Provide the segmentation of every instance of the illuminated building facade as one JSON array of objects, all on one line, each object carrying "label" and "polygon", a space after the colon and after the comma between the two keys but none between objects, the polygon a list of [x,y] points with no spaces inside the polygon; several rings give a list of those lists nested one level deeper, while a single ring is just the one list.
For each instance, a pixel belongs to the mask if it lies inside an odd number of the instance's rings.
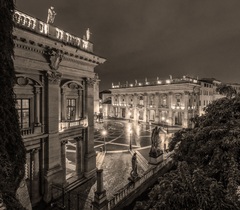
[{"label": "illuminated building facade", "polygon": [[[15,11],[14,19],[15,23],[14,35],[15,49],[15,58],[14,63],[16,74],[16,84],[14,88],[17,103],[16,107],[18,111],[22,137],[27,151],[26,173],[25,176],[31,201],[34,207],[41,199],[48,203],[51,198],[51,186],[56,183],[65,186],[74,181],[76,185],[95,176],[96,166],[96,155],[94,150],[93,133],[93,117],[95,102],[99,100],[93,97],[98,95],[98,84],[99,80],[93,69],[97,66],[105,62],[105,59],[93,54],[93,44],[88,40],[79,38],[52,25],[18,11]],[[66,153],[66,146],[70,140],[73,142],[75,154],[76,168],[67,180]]]},{"label": "illuminated building facade", "polygon": [[170,79],[164,80],[160,80],[139,82],[135,81],[135,84],[113,85],[111,90],[112,94],[112,106],[109,115],[113,117],[135,120],[145,122],[150,122],[173,126],[188,127],[192,125],[190,119],[196,114],[198,114],[199,107],[198,106],[200,98],[200,84],[198,80],[186,78],[187,77],[173,79],[171,76]]}]

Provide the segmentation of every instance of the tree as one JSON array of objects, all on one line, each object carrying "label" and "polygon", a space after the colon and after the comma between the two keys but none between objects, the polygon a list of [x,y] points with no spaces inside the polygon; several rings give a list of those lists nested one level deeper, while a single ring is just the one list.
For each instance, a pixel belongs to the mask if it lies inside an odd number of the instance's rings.
[{"label": "tree", "polygon": [[231,86],[230,85],[222,84],[220,85],[216,88],[217,93],[218,92],[220,93],[218,94],[224,95],[229,98],[231,98],[237,94],[236,90]]},{"label": "tree", "polygon": [[0,0],[0,126],[0,194],[0,198],[6,206],[8,210],[24,209],[16,198],[16,191],[18,188],[20,183],[24,176],[25,152],[25,148],[21,136],[18,121],[18,115],[15,106],[15,102],[13,89],[15,81],[15,74],[13,62],[13,56],[14,44],[12,34],[14,24],[13,21],[14,5],[13,0]]},{"label": "tree", "polygon": [[194,117],[195,128],[188,129],[182,129],[175,134],[170,145],[170,151],[174,150],[173,160],[176,164],[176,169],[171,171],[163,176],[159,178],[159,182],[152,190],[149,194],[149,200],[135,207],[135,209],[186,210],[190,209],[193,210],[215,209],[224,210],[235,210],[240,209],[240,198],[238,192],[240,184],[240,94],[230,98],[225,97],[217,100],[207,106],[205,115]]}]

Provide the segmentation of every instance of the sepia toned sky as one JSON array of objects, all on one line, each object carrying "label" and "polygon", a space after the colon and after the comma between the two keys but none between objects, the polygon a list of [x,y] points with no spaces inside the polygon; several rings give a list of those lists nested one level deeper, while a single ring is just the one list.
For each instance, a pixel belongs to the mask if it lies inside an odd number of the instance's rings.
[{"label": "sepia toned sky", "polygon": [[54,6],[57,13],[54,24],[60,28],[65,30],[77,36],[82,37],[86,29],[90,28],[92,35],[91,40],[94,45],[94,53],[107,59],[106,63],[97,67],[96,70],[101,80],[100,85],[100,90],[109,89],[112,83],[124,82],[126,81],[130,82],[136,79],[153,78],[166,78],[170,75],[177,77],[184,75],[203,77],[213,77],[224,82],[231,82],[240,83],[240,0],[43,0],[39,1],[33,0],[16,0],[16,8],[20,10],[45,21],[47,17],[47,10],[50,6]]}]

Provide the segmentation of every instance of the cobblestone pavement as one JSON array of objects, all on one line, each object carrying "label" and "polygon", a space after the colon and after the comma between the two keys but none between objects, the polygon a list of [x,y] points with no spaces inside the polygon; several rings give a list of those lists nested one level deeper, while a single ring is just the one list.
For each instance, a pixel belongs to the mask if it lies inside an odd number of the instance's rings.
[{"label": "cobblestone pavement", "polygon": [[[156,126],[147,124],[140,124],[135,122],[131,122],[124,120],[106,120],[102,123],[95,123],[94,142],[94,147],[97,153],[97,169],[103,169],[103,184],[105,191],[106,189],[107,197],[109,200],[114,194],[128,183],[128,178],[132,169],[131,160],[133,152],[137,152],[138,166],[138,172],[141,177],[144,171],[148,169],[148,154],[150,150],[151,142],[151,135],[152,129]],[[76,146],[74,141],[70,141],[67,145],[67,168],[68,176],[71,176],[75,168],[75,160]],[[88,199],[93,200],[94,194],[96,190],[96,182],[89,191]],[[105,136],[103,136],[103,130],[106,130],[107,132]],[[130,147],[132,149],[130,152]]]}]

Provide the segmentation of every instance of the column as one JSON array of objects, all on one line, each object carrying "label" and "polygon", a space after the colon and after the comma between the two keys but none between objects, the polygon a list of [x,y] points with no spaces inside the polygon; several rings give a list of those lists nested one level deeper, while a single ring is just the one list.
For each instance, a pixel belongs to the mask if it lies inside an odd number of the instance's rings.
[{"label": "column", "polygon": [[157,91],[155,94],[155,103],[154,101],[155,107],[155,122],[158,123],[160,118],[159,117],[159,107],[158,109],[159,105],[159,94]]},{"label": "column", "polygon": [[185,91],[184,94],[184,111],[183,124],[182,122],[183,127],[186,127],[184,128],[188,127],[188,113],[189,99],[190,93],[187,91]]},{"label": "column", "polygon": [[32,199],[32,203],[35,204],[40,201],[41,197],[40,196],[40,184],[39,167],[39,148],[36,148],[31,151],[32,169]]},{"label": "column", "polygon": [[78,113],[77,118],[78,116],[81,120],[82,116],[82,89],[79,89],[78,92]]},{"label": "column", "polygon": [[126,105],[125,108],[126,106],[125,119],[130,119],[129,110],[129,96],[127,93],[125,96],[125,103]]},{"label": "column", "polygon": [[138,120],[137,113],[138,97],[137,99],[138,95],[136,94],[134,94],[133,99],[133,105],[134,103],[133,108],[133,120]]},{"label": "column", "polygon": [[35,126],[37,126],[41,125],[40,122],[40,86],[35,86]]},{"label": "column", "polygon": [[77,137],[76,139],[75,137],[76,143],[76,175],[78,178],[82,177],[83,173],[83,156],[84,158],[83,149],[83,137]]},{"label": "column", "polygon": [[173,93],[171,92],[169,92],[167,97],[168,101],[168,117],[169,123],[168,121],[169,125],[174,125],[175,124],[174,121],[176,119],[172,119],[174,118],[173,114],[174,116],[172,109],[172,104],[173,106],[172,102],[173,103],[172,97],[173,99]]},{"label": "column", "polygon": [[147,111],[148,97],[147,93],[144,93],[143,100],[144,98],[144,107],[143,120],[145,122],[147,122]]},{"label": "column", "polygon": [[66,145],[68,142],[68,140],[65,140],[61,142],[61,162],[63,173],[64,180],[66,180]]},{"label": "column", "polygon": [[86,100],[85,107],[85,116],[87,117],[88,123],[88,127],[85,129],[84,134],[84,141],[86,142],[85,147],[84,167],[84,175],[87,177],[91,177],[95,176],[96,166],[96,153],[94,149],[94,135],[93,137],[94,131],[94,117],[93,115],[94,103],[93,99],[94,95],[94,91],[93,86],[95,82],[95,80],[91,78],[86,78],[86,83],[85,102]]}]

